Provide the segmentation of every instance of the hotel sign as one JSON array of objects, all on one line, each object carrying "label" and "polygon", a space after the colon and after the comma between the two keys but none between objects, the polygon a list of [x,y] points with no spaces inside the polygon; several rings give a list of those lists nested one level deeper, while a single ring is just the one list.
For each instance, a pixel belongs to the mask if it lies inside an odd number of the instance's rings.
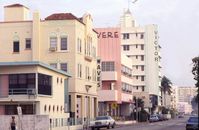
[{"label": "hotel sign", "polygon": [[101,86],[101,60],[99,59],[97,59],[97,87],[100,88]]},{"label": "hotel sign", "polygon": [[154,45],[155,49],[154,56],[155,54],[155,61],[158,62],[159,61],[159,57],[158,53],[159,49],[158,40],[158,32],[156,31],[154,31],[155,35]]},{"label": "hotel sign", "polygon": [[99,32],[97,36],[99,37],[97,38],[103,38],[101,39],[106,38],[119,38],[119,34],[116,30],[115,32]]}]

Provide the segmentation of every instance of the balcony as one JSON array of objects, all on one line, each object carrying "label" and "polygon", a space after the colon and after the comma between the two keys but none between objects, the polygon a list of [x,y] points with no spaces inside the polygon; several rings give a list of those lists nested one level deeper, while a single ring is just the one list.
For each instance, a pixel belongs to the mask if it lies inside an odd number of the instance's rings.
[{"label": "balcony", "polygon": [[98,93],[98,98],[99,96],[98,100],[102,102],[105,101],[117,101],[118,99],[118,91],[116,90],[99,90]]},{"label": "balcony", "polygon": [[103,82],[104,81],[111,81],[109,80],[113,81],[116,81],[117,79],[117,72],[115,71],[102,71],[101,75],[102,73],[101,77]]},{"label": "balcony", "polygon": [[36,89],[34,88],[19,88],[15,89],[9,89],[9,95],[36,95]]}]

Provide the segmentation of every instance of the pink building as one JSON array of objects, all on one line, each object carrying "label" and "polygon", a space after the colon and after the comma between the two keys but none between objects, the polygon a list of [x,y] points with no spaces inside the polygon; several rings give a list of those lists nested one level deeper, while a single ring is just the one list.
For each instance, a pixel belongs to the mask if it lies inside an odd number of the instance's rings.
[{"label": "pink building", "polygon": [[97,28],[96,30],[98,33],[98,55],[101,59],[101,63],[102,73],[101,72],[102,85],[101,89],[98,91],[99,101],[99,115],[105,115],[107,114],[113,116],[129,116],[132,111],[132,101],[133,97],[132,90],[132,62],[129,58],[122,54],[121,53],[121,39],[120,28]]}]

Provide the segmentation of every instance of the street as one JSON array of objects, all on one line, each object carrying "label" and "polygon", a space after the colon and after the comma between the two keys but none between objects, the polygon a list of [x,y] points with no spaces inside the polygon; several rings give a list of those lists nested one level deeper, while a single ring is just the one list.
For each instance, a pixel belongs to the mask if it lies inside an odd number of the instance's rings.
[{"label": "street", "polygon": [[185,130],[185,128],[186,122],[188,118],[184,117],[186,118],[173,119],[166,121],[157,122],[151,123],[140,123],[132,125],[125,126],[119,127],[117,127],[113,130]]}]

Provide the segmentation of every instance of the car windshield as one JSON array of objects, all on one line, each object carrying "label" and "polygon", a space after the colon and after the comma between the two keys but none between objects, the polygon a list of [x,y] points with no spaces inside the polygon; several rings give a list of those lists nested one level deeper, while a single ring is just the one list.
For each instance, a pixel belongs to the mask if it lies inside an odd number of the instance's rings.
[{"label": "car windshield", "polygon": [[109,118],[105,116],[99,116],[101,117],[96,117],[96,120],[107,120]]},{"label": "car windshield", "polygon": [[156,115],[152,115],[151,118],[157,117],[156,116]]},{"label": "car windshield", "polygon": [[198,119],[199,117],[190,117],[188,121],[189,122],[197,122],[197,124],[199,120]]}]

